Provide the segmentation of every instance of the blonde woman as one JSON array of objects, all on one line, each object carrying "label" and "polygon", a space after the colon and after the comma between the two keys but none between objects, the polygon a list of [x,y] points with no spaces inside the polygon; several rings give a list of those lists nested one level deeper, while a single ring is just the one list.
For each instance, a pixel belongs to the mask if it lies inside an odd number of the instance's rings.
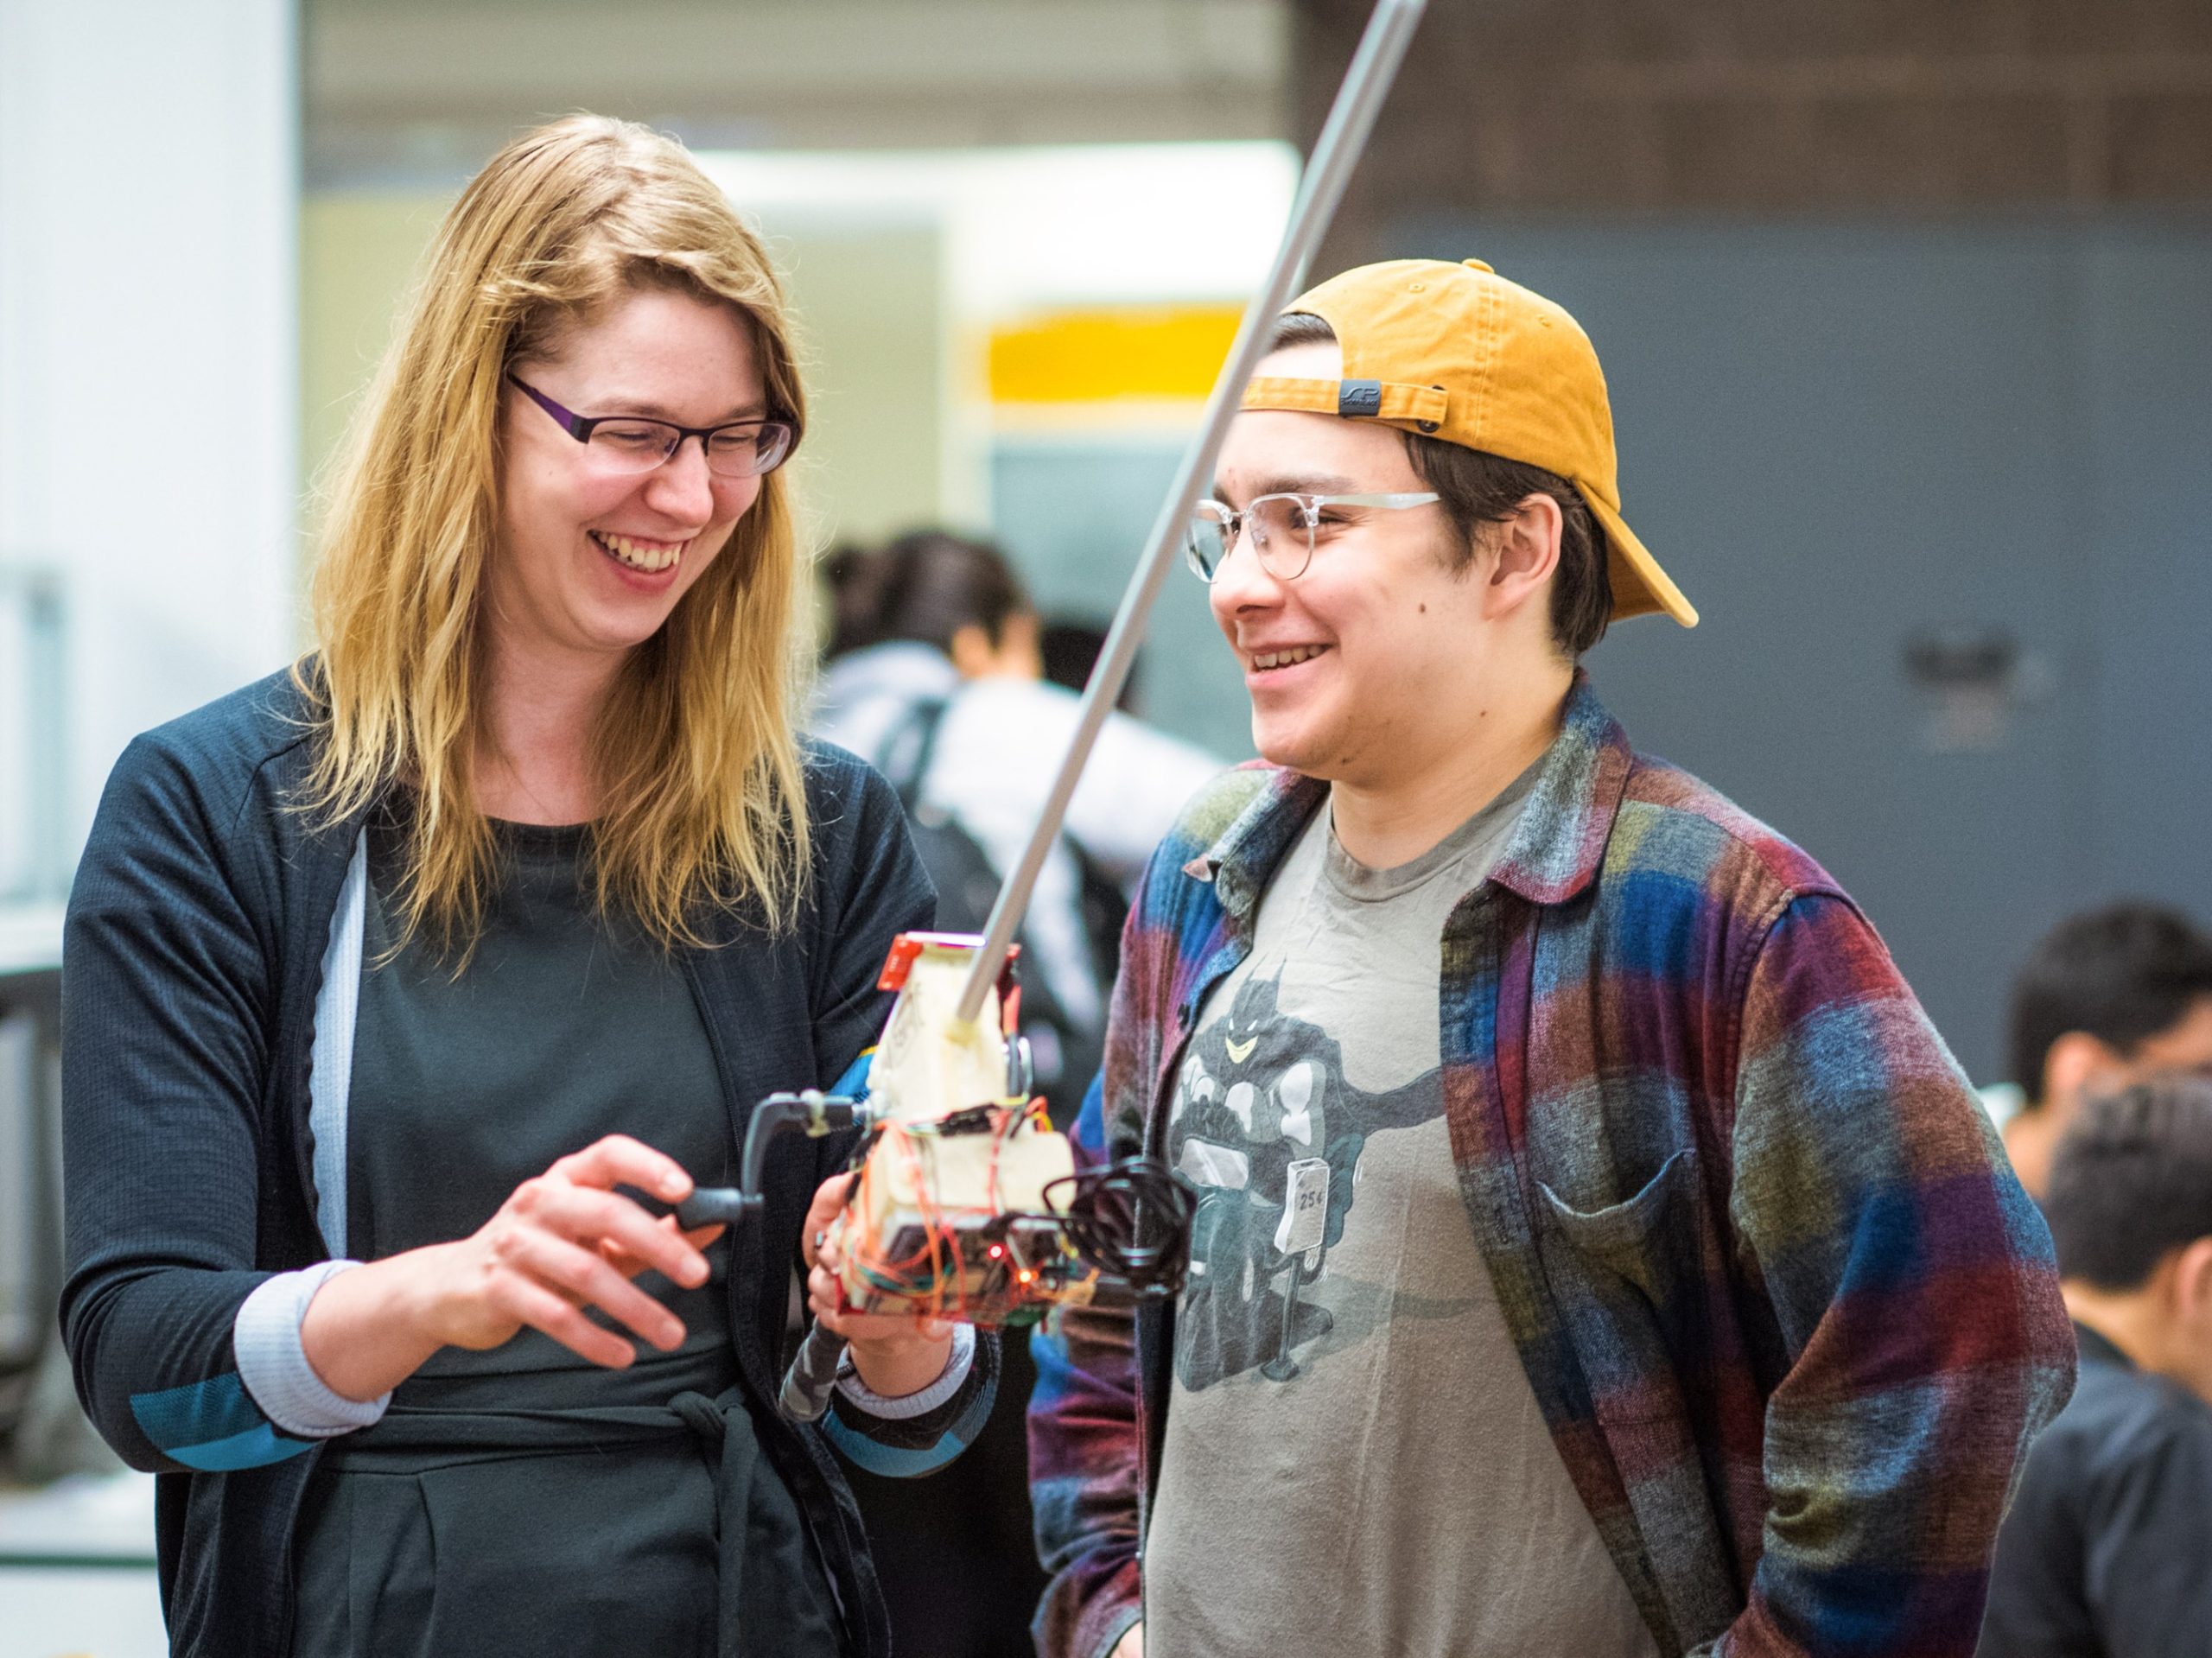
[{"label": "blonde woman", "polygon": [[988,1413],[996,1358],[973,1334],[877,1318],[842,1320],[855,1363],[822,1432],[796,1430],[769,1405],[810,1239],[838,1192],[828,1153],[783,1158],[757,1232],[679,1231],[670,1204],[730,1171],[747,1111],[772,1089],[833,1085],[873,1039],[884,1010],[874,980],[893,934],[928,922],[932,901],[889,788],[850,757],[793,735],[795,546],[784,473],[804,415],[778,287],[760,246],[678,146],[637,127],[580,117],[528,135],[496,156],[451,211],[340,475],[315,584],[319,650],[296,668],[138,739],[116,768],[79,871],[67,933],[65,1094],[70,1268],[62,1314],[81,1394],[105,1437],[134,1466],[157,1471],[164,1601],[175,1652],[225,1658],[450,1653],[810,1655],[883,1650],[884,1620],[832,1444],[866,1467],[919,1472],[956,1452]]}]

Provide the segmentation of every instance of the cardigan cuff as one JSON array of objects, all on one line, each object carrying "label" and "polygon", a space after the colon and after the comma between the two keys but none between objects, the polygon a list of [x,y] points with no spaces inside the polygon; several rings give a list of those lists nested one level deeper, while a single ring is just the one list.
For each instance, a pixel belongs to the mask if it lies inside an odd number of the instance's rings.
[{"label": "cardigan cuff", "polygon": [[861,1411],[882,1420],[902,1420],[920,1417],[944,1405],[959,1391],[973,1365],[976,1339],[974,1325],[955,1324],[946,1365],[937,1380],[918,1392],[893,1398],[873,1393],[860,1379],[849,1347],[839,1361],[837,1389]]},{"label": "cardigan cuff", "polygon": [[1109,1624],[1107,1633],[1096,1648],[1095,1658],[1109,1658],[1129,1630],[1142,1621],[1143,1608],[1141,1602],[1123,1609]]},{"label": "cardigan cuff", "polygon": [[360,1262],[338,1259],[269,1278],[246,1296],[233,1321],[233,1350],[241,1382],[260,1410],[282,1431],[302,1438],[326,1439],[373,1425],[382,1417],[391,1396],[389,1392],[369,1402],[355,1401],[336,1393],[316,1374],[304,1352],[300,1332],[309,1303],[325,1282]]}]

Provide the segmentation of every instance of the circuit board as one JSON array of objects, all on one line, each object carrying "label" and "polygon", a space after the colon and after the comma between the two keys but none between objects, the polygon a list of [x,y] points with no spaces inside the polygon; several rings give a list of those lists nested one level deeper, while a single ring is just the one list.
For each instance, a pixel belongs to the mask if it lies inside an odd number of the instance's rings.
[{"label": "circuit board", "polygon": [[837,1230],[845,1305],[855,1311],[924,1312],[988,1326],[1028,1323],[1052,1304],[1089,1300],[1100,1274],[1075,1248],[1052,1197],[1075,1176],[1071,1150],[1026,1090],[1026,1066],[1010,1039],[1019,998],[1009,969],[980,1019],[969,1024],[952,1015],[980,939],[963,935],[903,935],[887,965],[882,985],[900,994],[868,1076],[873,1128],[855,1191]]}]

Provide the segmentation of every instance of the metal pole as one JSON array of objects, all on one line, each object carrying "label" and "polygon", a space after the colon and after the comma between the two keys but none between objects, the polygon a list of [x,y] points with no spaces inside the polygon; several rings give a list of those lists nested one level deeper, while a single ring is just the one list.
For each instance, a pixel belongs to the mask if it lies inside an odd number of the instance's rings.
[{"label": "metal pole", "polygon": [[1184,460],[1084,693],[1077,727],[1032,836],[1001,888],[956,1011],[961,1021],[974,1022],[996,980],[1097,736],[1131,670],[1149,613],[1181,543],[1248,382],[1264,352],[1274,321],[1292,297],[1334,213],[1421,16],[1427,0],[1379,0],[1313,151],[1268,279],[1247,308],[1234,344],[1211,391],[1202,423]]}]

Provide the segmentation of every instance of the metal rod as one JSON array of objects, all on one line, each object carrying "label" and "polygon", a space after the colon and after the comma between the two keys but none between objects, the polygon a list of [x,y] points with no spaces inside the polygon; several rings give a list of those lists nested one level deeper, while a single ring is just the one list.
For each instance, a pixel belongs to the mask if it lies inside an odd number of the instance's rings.
[{"label": "metal rod", "polygon": [[1379,0],[1312,155],[1268,281],[1248,305],[1234,344],[1212,390],[1200,429],[1187,451],[1084,693],[1077,727],[1030,839],[1001,888],[956,1011],[962,1022],[974,1022],[1001,969],[1096,740],[1131,670],[1150,611],[1179,550],[1197,502],[1211,480],[1212,467],[1277,317],[1292,297],[1331,220],[1421,16],[1427,0]]}]

